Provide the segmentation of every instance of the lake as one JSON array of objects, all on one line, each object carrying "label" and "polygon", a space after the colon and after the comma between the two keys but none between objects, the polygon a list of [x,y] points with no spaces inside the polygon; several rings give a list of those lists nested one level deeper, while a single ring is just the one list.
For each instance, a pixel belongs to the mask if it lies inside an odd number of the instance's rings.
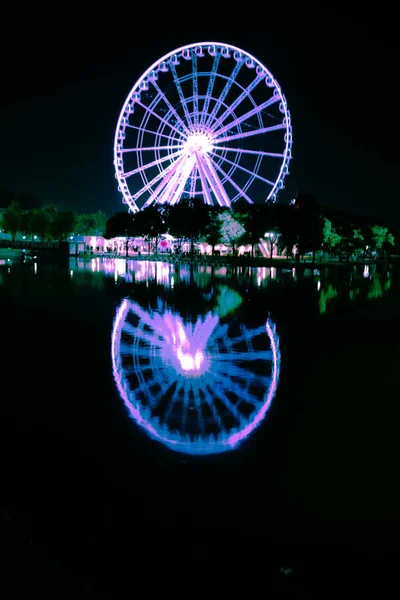
[{"label": "lake", "polygon": [[354,564],[361,565],[365,582],[371,564],[391,569],[390,557],[399,539],[400,489],[398,484],[400,349],[400,278],[397,264],[288,268],[212,266],[100,258],[51,260],[43,258],[27,263],[0,263],[1,349],[1,512],[10,547],[31,566],[31,582],[106,593],[127,590],[174,590],[189,571],[195,573],[192,585],[206,590],[209,576],[243,585],[247,591],[261,575],[265,585],[303,585],[307,582],[354,573]]}]

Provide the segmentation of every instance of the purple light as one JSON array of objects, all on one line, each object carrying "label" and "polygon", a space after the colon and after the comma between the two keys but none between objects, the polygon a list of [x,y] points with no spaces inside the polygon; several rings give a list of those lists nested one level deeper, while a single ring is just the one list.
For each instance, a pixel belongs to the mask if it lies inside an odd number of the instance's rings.
[{"label": "purple light", "polygon": [[235,447],[253,431],[264,418],[275,395],[279,378],[280,353],[275,327],[269,319],[264,326],[253,329],[238,326],[234,321],[222,323],[217,315],[210,313],[193,324],[166,309],[160,299],[157,311],[145,311],[136,303],[126,298],[117,310],[113,328],[111,352],[114,378],[120,395],[134,420],[152,436],[172,449],[189,454],[210,454],[226,451]]},{"label": "purple light", "polygon": [[[291,119],[286,100],[277,81],[263,64],[250,54],[234,46],[213,42],[203,42],[184,46],[170,52],[151,65],[138,80],[130,91],[119,116],[114,141],[114,161],[116,177],[123,200],[133,212],[139,211],[138,201],[142,207],[155,203],[175,204],[183,197],[202,197],[206,203],[229,207],[241,197],[251,203],[260,198],[260,186],[264,187],[261,198],[275,200],[287,174],[292,150]],[[254,146],[244,148],[243,143]]]}]

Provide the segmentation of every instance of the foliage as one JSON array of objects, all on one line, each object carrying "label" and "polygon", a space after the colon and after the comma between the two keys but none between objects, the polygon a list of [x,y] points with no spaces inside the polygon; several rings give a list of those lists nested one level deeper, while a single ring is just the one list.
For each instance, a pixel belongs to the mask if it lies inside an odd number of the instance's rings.
[{"label": "foliage", "polygon": [[48,226],[48,230],[50,235],[54,240],[61,241],[69,236],[73,232],[75,220],[75,215],[74,211],[58,211],[54,218],[49,222]]},{"label": "foliage", "polygon": [[[247,205],[247,213],[239,213],[239,223],[244,227],[245,231],[243,241],[251,245],[251,254],[254,255],[254,248],[264,236],[264,234],[268,228],[268,222],[270,215],[269,205],[258,205],[254,204],[252,205]],[[237,214],[235,211],[235,218]]]},{"label": "foliage", "polygon": [[387,253],[390,252],[391,248],[395,246],[395,242],[394,235],[389,232],[388,228],[383,226],[377,225],[371,225],[370,229],[372,233],[372,237],[374,246],[378,253],[383,256]]},{"label": "foliage", "polygon": [[205,234],[207,226],[209,223],[209,207],[199,200],[189,199],[185,199],[173,206],[169,212],[167,220],[168,232],[173,236],[179,239],[189,241],[191,246],[191,252],[193,255],[194,243],[198,241],[201,236]]},{"label": "foliage", "polygon": [[328,218],[324,217],[324,222],[322,234],[323,238],[323,243],[326,250],[330,252],[336,247],[340,244],[342,238],[341,237],[332,226],[332,222]]},{"label": "foliage", "polygon": [[215,246],[221,242],[222,236],[221,229],[222,223],[219,217],[221,211],[219,207],[209,207],[209,217],[208,222],[205,227],[203,236],[205,241],[212,246],[212,254],[214,254],[214,250]]},{"label": "foliage", "polygon": [[219,214],[219,219],[221,222],[221,240],[224,244],[232,246],[232,254],[235,255],[237,246],[238,246],[245,233],[245,228],[234,218],[229,210],[225,210]]},{"label": "foliage", "polygon": [[21,215],[21,211],[20,206],[18,200],[13,200],[8,208],[3,212],[2,217],[2,227],[6,233],[10,233],[14,243],[16,235],[20,231]]},{"label": "foliage", "polygon": [[38,236],[43,242],[50,233],[49,227],[52,220],[56,215],[52,210],[40,209],[34,209],[26,215],[27,226],[24,233]]},{"label": "foliage", "polygon": [[133,230],[135,235],[140,236],[148,240],[154,240],[154,249],[156,253],[158,249],[158,242],[160,235],[166,232],[166,226],[163,207],[159,205],[153,204],[140,211],[133,216]]},{"label": "foliage", "polygon": [[134,230],[133,223],[133,219],[132,215],[125,211],[119,211],[109,218],[108,218],[106,223],[105,238],[110,239],[116,237],[131,237],[135,235]]},{"label": "foliage", "polygon": [[90,236],[103,236],[106,230],[107,222],[107,217],[105,213],[99,210],[98,212],[78,215],[75,216],[74,226],[73,227],[75,235]]}]

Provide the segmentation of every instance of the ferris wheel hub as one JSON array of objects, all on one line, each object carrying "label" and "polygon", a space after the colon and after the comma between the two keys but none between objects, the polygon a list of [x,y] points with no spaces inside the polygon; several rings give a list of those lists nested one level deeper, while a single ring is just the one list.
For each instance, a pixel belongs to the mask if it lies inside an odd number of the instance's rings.
[{"label": "ferris wheel hub", "polygon": [[183,145],[184,151],[187,152],[197,152],[200,154],[208,154],[212,151],[213,147],[213,137],[205,130],[193,130],[189,135]]}]

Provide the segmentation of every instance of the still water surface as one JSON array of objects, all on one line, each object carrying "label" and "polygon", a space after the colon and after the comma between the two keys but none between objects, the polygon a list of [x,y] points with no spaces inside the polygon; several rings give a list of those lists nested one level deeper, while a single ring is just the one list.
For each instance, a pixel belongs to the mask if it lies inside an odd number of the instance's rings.
[{"label": "still water surface", "polygon": [[168,263],[95,258],[87,261],[73,259],[59,263],[0,264],[2,411],[2,505],[37,540],[71,565],[77,563],[85,574],[99,571],[133,535],[151,546],[156,538],[167,547],[171,538],[184,546],[218,537],[219,543],[242,536],[267,535],[268,543],[306,541],[328,544],[341,530],[358,541],[371,535],[367,523],[386,535],[397,535],[400,499],[397,481],[399,450],[398,435],[400,363],[399,274],[394,264],[304,269],[174,265]]}]

